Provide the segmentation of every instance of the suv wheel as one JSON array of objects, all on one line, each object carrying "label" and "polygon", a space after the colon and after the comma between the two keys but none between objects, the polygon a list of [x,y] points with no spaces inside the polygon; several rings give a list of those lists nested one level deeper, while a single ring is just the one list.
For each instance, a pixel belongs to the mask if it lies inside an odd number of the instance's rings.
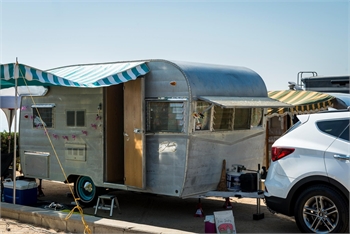
[{"label": "suv wheel", "polygon": [[349,224],[349,209],[346,200],[337,192],[329,186],[322,185],[318,185],[307,188],[304,192],[303,191],[297,200],[295,208],[295,220],[301,232],[326,232],[343,233],[348,232]]}]

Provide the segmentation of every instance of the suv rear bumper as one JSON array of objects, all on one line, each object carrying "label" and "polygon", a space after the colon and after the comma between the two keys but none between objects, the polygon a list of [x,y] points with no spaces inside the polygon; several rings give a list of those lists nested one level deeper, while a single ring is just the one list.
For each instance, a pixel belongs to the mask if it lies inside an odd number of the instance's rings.
[{"label": "suv rear bumper", "polygon": [[276,212],[277,213],[289,216],[293,216],[293,211],[291,211],[289,207],[290,203],[291,202],[286,199],[285,199],[277,197],[272,197],[274,196],[269,197],[265,196],[266,205],[272,210]]}]

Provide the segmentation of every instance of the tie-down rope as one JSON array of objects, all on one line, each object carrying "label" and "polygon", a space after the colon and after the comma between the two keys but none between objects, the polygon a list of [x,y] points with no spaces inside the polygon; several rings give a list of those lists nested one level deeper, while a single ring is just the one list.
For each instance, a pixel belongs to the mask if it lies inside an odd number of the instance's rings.
[{"label": "tie-down rope", "polygon": [[[74,212],[75,209],[79,209],[78,210],[81,216],[82,222],[85,228],[84,229],[84,234],[86,233],[91,234],[91,231],[86,222],[84,218],[83,210],[79,204],[78,200],[80,200],[80,198],[75,197],[72,187],[67,184],[74,199],[76,205],[69,213],[66,217],[65,220],[68,220]],[[38,110],[37,106],[35,106],[35,107],[36,111],[39,116],[41,123],[47,136],[55,156],[57,160],[65,179],[67,182],[68,184],[68,179],[63,167],[58,157],[57,153],[50,137],[46,128],[45,124],[42,119],[39,111]],[[23,79],[30,95],[32,102],[35,105],[35,102],[32,95],[31,94],[30,89],[29,89],[25,78]],[[19,69],[18,69],[21,74],[22,77],[25,77],[24,76],[21,70]],[[16,66],[18,66],[18,62],[16,62]]]}]

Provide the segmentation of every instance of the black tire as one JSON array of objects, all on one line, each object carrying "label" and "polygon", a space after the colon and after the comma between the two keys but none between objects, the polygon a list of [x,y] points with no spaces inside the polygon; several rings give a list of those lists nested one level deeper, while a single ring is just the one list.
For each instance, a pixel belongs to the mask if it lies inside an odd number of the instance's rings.
[{"label": "black tire", "polygon": [[298,227],[301,232],[311,233],[315,232],[322,233],[347,233],[349,229],[349,203],[338,192],[329,186],[325,185],[316,185],[306,189],[306,190],[302,192],[296,202],[295,211],[295,220]]},{"label": "black tire", "polygon": [[86,176],[79,176],[75,182],[74,185],[74,190],[77,197],[80,198],[79,203],[84,204],[82,205],[91,206],[96,204],[97,199],[100,194],[102,189],[98,187],[95,186],[91,178]]}]

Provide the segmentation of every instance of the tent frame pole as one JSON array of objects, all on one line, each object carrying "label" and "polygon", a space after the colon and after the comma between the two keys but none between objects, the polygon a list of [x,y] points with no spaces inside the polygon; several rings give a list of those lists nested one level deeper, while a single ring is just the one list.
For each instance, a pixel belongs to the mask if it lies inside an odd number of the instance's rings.
[{"label": "tent frame pole", "polygon": [[[13,167],[12,165],[13,171],[13,204],[16,204],[16,171],[17,161],[16,163],[17,147],[17,111],[15,111],[15,117],[14,134],[14,148],[13,163]],[[18,69],[18,61],[16,57],[16,64],[15,69],[14,76],[18,76],[13,78],[15,78],[15,110],[18,108],[17,103],[17,81],[19,73],[16,72],[16,69]]]}]

